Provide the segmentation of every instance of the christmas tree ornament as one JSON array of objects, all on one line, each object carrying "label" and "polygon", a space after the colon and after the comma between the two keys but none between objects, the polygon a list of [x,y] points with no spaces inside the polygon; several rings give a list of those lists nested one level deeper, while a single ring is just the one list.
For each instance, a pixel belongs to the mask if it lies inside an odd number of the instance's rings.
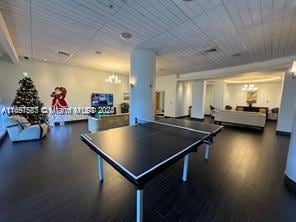
[{"label": "christmas tree ornament", "polygon": [[[24,74],[24,78],[19,81],[19,87],[17,90],[15,98],[12,104],[13,108],[16,109],[22,108],[22,112],[20,112],[17,114],[24,117],[32,124],[36,124],[47,123],[48,121],[48,117],[46,113],[42,113],[41,111],[43,106],[44,106],[40,99],[38,95],[38,92],[31,78],[29,76],[28,78],[28,73],[22,73]],[[34,110],[33,112],[30,110]]]}]

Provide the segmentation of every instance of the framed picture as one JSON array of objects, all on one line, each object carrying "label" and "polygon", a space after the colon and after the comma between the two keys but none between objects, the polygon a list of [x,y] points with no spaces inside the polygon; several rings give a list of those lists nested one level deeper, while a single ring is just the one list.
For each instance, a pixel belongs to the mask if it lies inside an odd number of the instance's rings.
[{"label": "framed picture", "polygon": [[257,102],[257,91],[248,91],[247,94],[247,102],[248,104],[252,104]]},{"label": "framed picture", "polygon": [[130,100],[130,94],[128,92],[124,92],[126,93],[123,93],[123,100],[126,100],[124,101],[129,100]]}]

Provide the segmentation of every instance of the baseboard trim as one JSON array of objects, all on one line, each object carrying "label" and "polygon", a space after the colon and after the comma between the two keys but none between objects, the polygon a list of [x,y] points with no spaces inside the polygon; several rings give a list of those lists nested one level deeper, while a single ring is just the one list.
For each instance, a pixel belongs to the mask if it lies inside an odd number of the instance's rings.
[{"label": "baseboard trim", "polygon": [[[70,124],[84,122],[89,120],[87,119],[80,119],[76,120],[72,120],[65,121],[64,120],[64,125],[65,124]],[[59,121],[61,122],[54,122],[55,127],[56,126],[60,126],[59,123],[62,122],[63,122],[63,121]]]},{"label": "baseboard trim", "polygon": [[284,182],[287,188],[295,193],[296,193],[296,182],[291,179],[286,175],[284,177]]},{"label": "baseboard trim", "polygon": [[181,119],[187,117],[191,117],[189,115],[185,115],[183,116],[179,116],[175,118],[180,118]]},{"label": "baseboard trim", "polygon": [[191,117],[192,121],[193,120],[203,121],[205,119],[203,118],[199,118]]},{"label": "baseboard trim", "polygon": [[75,123],[78,122],[76,123],[81,122],[88,121],[88,119],[76,119],[78,120],[73,120],[65,121],[71,123]]},{"label": "baseboard trim", "polygon": [[276,130],[276,135],[289,136],[291,136],[291,133],[283,131]]}]

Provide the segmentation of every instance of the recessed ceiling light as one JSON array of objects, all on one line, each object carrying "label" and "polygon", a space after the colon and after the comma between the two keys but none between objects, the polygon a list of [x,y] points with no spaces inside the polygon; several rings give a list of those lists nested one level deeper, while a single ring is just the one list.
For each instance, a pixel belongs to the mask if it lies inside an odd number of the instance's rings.
[{"label": "recessed ceiling light", "polygon": [[47,58],[42,59],[45,61],[47,61]]},{"label": "recessed ceiling light", "polygon": [[131,39],[132,37],[131,33],[127,32],[124,32],[120,33],[120,36],[124,39]]},{"label": "recessed ceiling light", "polygon": [[99,50],[95,51],[95,53],[99,55],[104,54],[100,51]]}]

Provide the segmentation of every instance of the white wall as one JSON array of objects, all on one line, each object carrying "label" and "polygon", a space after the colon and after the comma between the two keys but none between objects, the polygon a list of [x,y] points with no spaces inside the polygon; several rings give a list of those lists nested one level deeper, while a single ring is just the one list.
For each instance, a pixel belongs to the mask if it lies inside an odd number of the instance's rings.
[{"label": "white wall", "polygon": [[184,113],[184,91],[185,85],[184,87],[184,82],[177,82],[176,97],[176,108],[175,115],[178,116],[182,116],[186,115]]},{"label": "white wall", "polygon": [[178,81],[177,80],[177,76],[175,75],[169,75],[167,76],[161,76],[156,78],[156,91],[164,91],[165,96],[164,101],[164,115],[166,116],[173,117],[177,117],[189,115],[188,114],[189,105],[190,107],[192,104],[192,84],[188,82]]},{"label": "white wall", "polygon": [[204,110],[205,102],[206,86],[206,82],[202,80],[200,81],[195,81],[192,86],[192,110],[191,117],[201,119],[205,118],[204,117]]},{"label": "white wall", "polygon": [[192,104],[192,84],[190,83],[179,81],[177,82],[176,101],[176,111],[175,115],[178,117],[183,116],[187,116],[188,114],[189,106],[193,105]]},{"label": "white wall", "polygon": [[[271,109],[276,107],[280,107],[281,98],[282,92],[282,82],[266,82],[264,83],[256,83],[256,87],[258,87],[258,92],[257,103],[253,104],[253,106],[268,107]],[[227,84],[225,91],[224,105],[229,105],[233,107],[233,109],[237,106],[245,106],[248,104],[246,103],[247,97],[247,92],[241,90],[244,85],[245,84]]]},{"label": "white wall", "polygon": [[183,111],[183,115],[188,115],[189,107],[192,106],[192,83],[184,83],[184,97],[183,95],[184,102]]},{"label": "white wall", "polygon": [[287,74],[285,74],[284,79],[282,97],[278,122],[277,125],[277,131],[280,131],[287,132],[291,133],[292,129],[292,124],[293,116],[295,112],[296,108],[296,80],[294,80]]},{"label": "white wall", "polygon": [[176,117],[176,94],[177,86],[176,79],[176,75],[170,75],[166,76],[161,76],[156,78],[156,85],[155,90],[158,91],[163,91],[165,92],[165,96],[164,113],[165,116]]},{"label": "white wall", "polygon": [[159,112],[163,112],[164,111],[165,97],[165,92],[164,91],[160,91],[159,94],[159,108],[158,106]]},{"label": "white wall", "polygon": [[225,101],[225,93],[226,85],[223,80],[216,80],[214,84],[213,83],[212,94],[212,104],[215,108],[220,109],[224,109]]},{"label": "white wall", "polygon": [[66,98],[69,106],[90,106],[90,97],[92,92],[103,93],[114,93],[114,106],[118,106],[123,100],[123,92],[129,92],[128,76],[118,75],[122,81],[122,83],[117,85],[106,83],[106,79],[109,74],[104,72],[92,69],[80,68],[51,63],[33,61],[21,60],[21,64],[17,65],[5,62],[0,62],[0,96],[3,103],[11,103],[15,97],[18,86],[18,81],[23,78],[23,72],[28,72],[34,83],[38,91],[42,102],[47,106],[51,106],[51,99],[50,95],[54,90],[55,87],[62,86],[68,90]]}]

